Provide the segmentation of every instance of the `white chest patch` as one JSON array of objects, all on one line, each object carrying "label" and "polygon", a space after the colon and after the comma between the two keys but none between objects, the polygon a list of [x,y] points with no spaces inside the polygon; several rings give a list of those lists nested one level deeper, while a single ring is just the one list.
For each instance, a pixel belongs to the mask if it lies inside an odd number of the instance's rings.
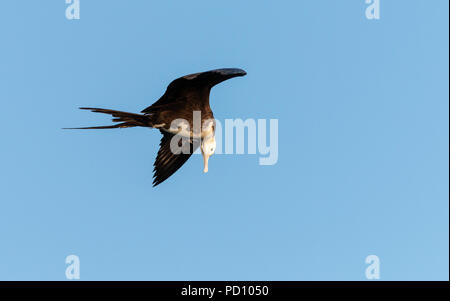
[{"label": "white chest patch", "polygon": [[169,129],[162,127],[160,128],[170,133],[181,136],[186,137],[198,139],[214,135],[214,122],[212,121],[208,121],[203,124],[200,134],[198,131],[194,131],[190,128],[190,124],[185,120],[177,120],[173,122],[172,122],[171,126]]}]

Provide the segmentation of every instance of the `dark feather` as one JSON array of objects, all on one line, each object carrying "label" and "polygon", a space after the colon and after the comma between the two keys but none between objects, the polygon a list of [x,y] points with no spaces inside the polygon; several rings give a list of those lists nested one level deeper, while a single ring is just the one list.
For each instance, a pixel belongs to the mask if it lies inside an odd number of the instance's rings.
[{"label": "dark feather", "polygon": [[62,129],[72,130],[79,129],[83,130],[88,129],[107,129],[122,128],[126,128],[139,126],[137,124],[130,122],[123,122],[123,123],[107,126],[100,126],[88,127],[70,128],[64,128]]},{"label": "dark feather", "polygon": [[186,145],[182,146],[189,148],[189,153],[184,153],[174,154],[171,150],[170,145],[171,141],[174,137],[182,142],[181,137],[176,137],[172,134],[166,132],[160,131],[164,135],[161,139],[160,146],[157,157],[154,164],[153,186],[157,186],[163,182],[176,172],[191,156],[194,151],[200,146],[200,141],[194,140],[189,141],[185,141]]},{"label": "dark feather", "polygon": [[64,128],[67,129],[105,129],[124,128],[135,127],[139,126],[144,127],[152,127],[152,121],[150,116],[139,114],[132,113],[113,110],[108,109],[94,108],[82,107],[79,109],[85,110],[89,110],[93,112],[100,113],[109,114],[116,118],[111,119],[114,122],[122,122],[118,124],[106,126],[82,127],[78,128]]}]

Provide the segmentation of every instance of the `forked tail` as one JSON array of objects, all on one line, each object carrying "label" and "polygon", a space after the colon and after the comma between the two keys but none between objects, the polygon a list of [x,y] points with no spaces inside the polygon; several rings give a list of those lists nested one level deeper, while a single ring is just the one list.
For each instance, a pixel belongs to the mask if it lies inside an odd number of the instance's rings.
[{"label": "forked tail", "polygon": [[107,126],[84,127],[76,128],[65,128],[68,129],[109,129],[118,128],[141,127],[153,127],[150,116],[113,110],[97,108],[92,108],[82,107],[79,109],[85,110],[89,110],[93,112],[100,113],[108,114],[114,117],[112,120],[114,122],[118,122],[120,123]]}]

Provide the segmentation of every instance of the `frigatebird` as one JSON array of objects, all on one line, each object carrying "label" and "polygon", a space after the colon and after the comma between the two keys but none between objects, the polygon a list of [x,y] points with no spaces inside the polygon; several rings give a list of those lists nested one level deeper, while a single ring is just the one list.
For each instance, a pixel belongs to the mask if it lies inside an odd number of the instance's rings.
[{"label": "frigatebird", "polygon": [[[70,129],[105,129],[139,127],[145,127],[158,129],[162,135],[160,146],[154,165],[153,186],[157,186],[166,180],[182,166],[200,146],[204,161],[204,172],[208,172],[208,159],[214,153],[216,148],[214,116],[209,101],[211,88],[222,82],[235,77],[245,76],[247,74],[243,69],[227,68],[186,75],[171,82],[163,96],[153,104],[143,110],[139,114],[100,108],[83,107],[79,109],[112,115],[112,121],[118,123],[113,125],[76,128]],[[197,127],[196,115],[201,121]],[[174,152],[174,145],[179,147]],[[186,139],[173,139],[181,137]]]}]

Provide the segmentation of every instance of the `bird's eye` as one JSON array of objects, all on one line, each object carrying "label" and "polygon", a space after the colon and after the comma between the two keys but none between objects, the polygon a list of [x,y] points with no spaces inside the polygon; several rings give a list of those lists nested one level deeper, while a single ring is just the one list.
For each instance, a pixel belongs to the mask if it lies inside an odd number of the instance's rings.
[{"label": "bird's eye", "polygon": [[214,150],[212,147],[210,151],[213,152]]}]

